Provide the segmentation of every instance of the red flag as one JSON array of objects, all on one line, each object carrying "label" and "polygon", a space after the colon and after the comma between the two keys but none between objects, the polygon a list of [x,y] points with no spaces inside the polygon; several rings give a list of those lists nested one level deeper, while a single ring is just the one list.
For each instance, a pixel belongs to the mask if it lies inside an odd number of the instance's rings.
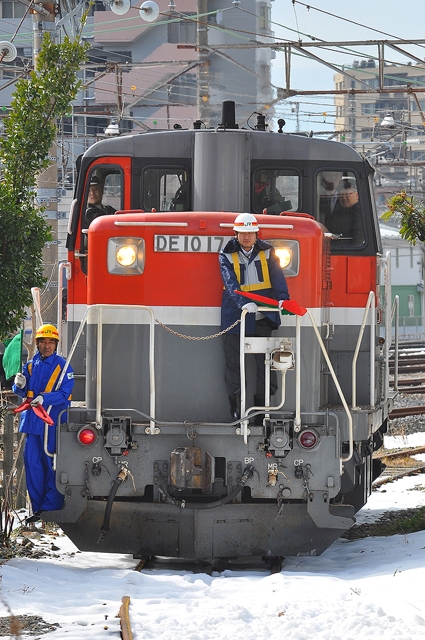
[{"label": "red flag", "polygon": [[[283,315],[298,315],[302,316],[307,313],[307,309],[299,306],[297,302],[293,300],[287,300],[283,302],[280,310]],[[245,292],[238,290],[236,292],[241,295],[260,303],[261,304],[269,306],[277,307],[279,306],[279,302],[273,299],[250,292]]]},{"label": "red flag", "polygon": [[32,408],[35,414],[45,422],[49,425],[52,426],[54,423],[53,419],[50,416],[47,412],[42,405],[36,405],[32,407]]},{"label": "red flag", "polygon": [[36,415],[49,425],[51,426],[55,423],[47,412],[42,405],[38,405],[31,407],[31,399],[26,399],[21,405],[13,410],[13,413],[18,413],[23,411],[32,409]]}]

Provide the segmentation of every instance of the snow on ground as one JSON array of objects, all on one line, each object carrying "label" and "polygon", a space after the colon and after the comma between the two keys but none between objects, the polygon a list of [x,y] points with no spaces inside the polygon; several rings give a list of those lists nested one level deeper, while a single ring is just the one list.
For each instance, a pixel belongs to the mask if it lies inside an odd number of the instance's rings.
[{"label": "snow on ground", "polygon": [[[116,617],[123,595],[130,596],[130,617],[134,639],[179,640],[352,640],[392,639],[409,640],[425,637],[425,531],[403,536],[369,538],[355,541],[339,540],[319,557],[299,557],[286,559],[281,573],[272,575],[265,571],[226,571],[210,575],[170,569],[134,571],[137,561],[128,555],[92,553],[80,553],[66,536],[39,538],[35,544],[49,548],[52,542],[61,549],[54,556],[38,559],[14,558],[1,566],[0,617],[9,615],[6,605],[17,615],[38,615],[50,623],[59,623],[60,627],[45,637],[54,640],[96,640],[119,637],[119,621]],[[385,485],[373,493],[368,504],[358,515],[358,522],[371,521],[387,510],[425,505],[425,476],[416,476]]]}]

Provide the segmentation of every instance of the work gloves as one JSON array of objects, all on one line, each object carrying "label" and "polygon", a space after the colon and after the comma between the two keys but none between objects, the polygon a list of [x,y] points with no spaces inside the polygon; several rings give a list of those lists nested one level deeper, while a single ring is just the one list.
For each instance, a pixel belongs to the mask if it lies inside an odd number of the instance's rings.
[{"label": "work gloves", "polygon": [[256,313],[258,310],[258,305],[253,302],[249,302],[242,307],[242,309],[247,311],[249,313]]},{"label": "work gloves", "polygon": [[26,384],[26,377],[21,373],[17,373],[14,379],[14,383],[17,387],[21,389],[25,388]]},{"label": "work gloves", "polygon": [[44,399],[42,395],[38,395],[30,402],[30,406],[32,407],[36,406],[44,404],[43,403]]}]

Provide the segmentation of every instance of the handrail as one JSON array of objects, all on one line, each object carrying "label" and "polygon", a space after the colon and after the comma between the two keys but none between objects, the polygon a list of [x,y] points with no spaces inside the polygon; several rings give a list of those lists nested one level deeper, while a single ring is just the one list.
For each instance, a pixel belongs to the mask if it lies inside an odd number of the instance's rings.
[{"label": "handrail", "polygon": [[389,355],[392,333],[391,304],[391,251],[387,251],[385,259],[381,258],[385,265],[384,276],[384,286],[385,308],[385,350],[384,348],[385,366],[384,393],[384,400],[388,400],[389,384]]},{"label": "handrail", "polygon": [[101,430],[101,402],[102,380],[102,351],[103,335],[102,312],[106,309],[122,309],[141,310],[148,311],[150,317],[149,328],[150,326],[149,343],[149,367],[150,389],[150,415],[151,417],[149,431],[149,435],[155,435],[155,406],[156,402],[155,387],[154,348],[154,333],[155,322],[154,313],[151,307],[144,305],[123,305],[99,304],[88,307],[87,312],[92,314],[98,312],[96,321],[97,327],[97,359],[96,382],[96,428]]},{"label": "handrail", "polygon": [[323,354],[328,366],[339,395],[348,418],[349,434],[349,455],[345,458],[341,458],[341,462],[346,462],[350,460],[353,454],[353,430],[352,417],[348,406],[338,381],[322,339],[319,332],[312,313],[307,309],[308,314]]},{"label": "handrail", "polygon": [[[71,359],[76,347],[86,322],[88,315],[90,306],[86,310],[82,320],[81,320],[79,329],[78,330],[73,343],[66,359],[65,363],[58,381],[54,390],[58,390],[60,387]],[[44,451],[47,456],[53,458],[53,470],[56,470],[56,453],[50,453],[48,450],[48,431],[49,425],[45,422],[44,433]],[[50,412],[52,405],[50,405],[47,410],[50,415]]]},{"label": "handrail", "polygon": [[[245,334],[245,322],[247,311],[242,309],[241,317],[240,338],[240,366],[241,388],[241,430],[244,440],[244,444],[247,444],[248,428],[248,424],[247,413],[264,407],[259,407],[253,406],[246,410],[246,383],[245,360],[245,350],[244,346]],[[268,365],[265,374],[265,403],[267,408],[271,411],[275,411],[281,408],[285,402],[285,377],[286,371],[281,371],[282,375],[282,395],[281,400],[278,406],[269,407],[270,399],[270,373]],[[260,311],[278,311],[276,307],[268,307],[262,306]],[[300,400],[296,405],[300,404]]]},{"label": "handrail", "polygon": [[398,392],[398,366],[399,344],[399,297],[397,294],[394,299],[391,316],[391,324],[395,314],[395,338],[394,361],[394,390]]},{"label": "handrail", "polygon": [[59,341],[57,351],[60,355],[63,355],[63,342],[62,319],[62,314],[63,306],[62,297],[64,288],[62,283],[63,277],[63,271],[65,270],[67,280],[71,279],[71,263],[68,261],[60,261],[58,264],[58,294],[57,317],[57,326],[59,337]]},{"label": "handrail", "polygon": [[295,432],[299,432],[301,428],[301,402],[300,398],[301,392],[301,350],[300,327],[300,316],[296,315],[296,328],[295,351],[295,372],[296,378],[295,382],[296,396],[296,408],[294,424],[294,428]]},{"label": "handrail", "polygon": [[370,326],[371,328],[370,343],[370,406],[375,407],[374,395],[375,379],[375,318],[374,307],[372,307],[372,301],[375,302],[375,295],[374,291],[370,291],[365,309],[353,358],[352,367],[352,410],[358,409],[357,405],[356,390],[357,383],[356,374],[357,361],[364,330],[369,309],[371,310],[371,321]]},{"label": "handrail", "polygon": [[[330,372],[348,418],[349,442],[349,451],[347,457],[341,458],[341,462],[347,462],[352,458],[354,446],[353,445],[353,426],[351,413],[339,383],[322,339],[319,332],[312,313],[307,308],[307,313],[309,317]],[[247,311],[242,309],[241,319],[240,338],[240,364],[241,386],[241,417],[245,417],[246,392],[245,387],[246,378],[245,373],[245,351],[244,347],[245,331],[245,318]],[[296,346],[296,368],[300,369],[300,365],[301,359],[300,350],[300,317],[297,315]],[[296,418],[301,426],[300,395],[300,375],[296,381]],[[244,442],[247,443],[247,420],[243,420],[243,428]],[[261,311],[276,311],[275,307],[270,308],[262,307]]]}]

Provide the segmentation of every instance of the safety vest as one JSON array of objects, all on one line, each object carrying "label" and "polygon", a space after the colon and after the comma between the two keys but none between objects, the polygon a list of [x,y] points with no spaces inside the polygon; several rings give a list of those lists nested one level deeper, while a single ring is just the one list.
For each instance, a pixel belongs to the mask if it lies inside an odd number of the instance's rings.
[{"label": "safety vest", "polygon": [[231,254],[233,264],[236,277],[240,285],[241,290],[246,291],[251,291],[262,290],[272,288],[270,280],[269,270],[267,261],[270,254],[270,249],[265,250],[261,250],[254,260],[250,264],[249,258],[241,252],[235,252]]}]

